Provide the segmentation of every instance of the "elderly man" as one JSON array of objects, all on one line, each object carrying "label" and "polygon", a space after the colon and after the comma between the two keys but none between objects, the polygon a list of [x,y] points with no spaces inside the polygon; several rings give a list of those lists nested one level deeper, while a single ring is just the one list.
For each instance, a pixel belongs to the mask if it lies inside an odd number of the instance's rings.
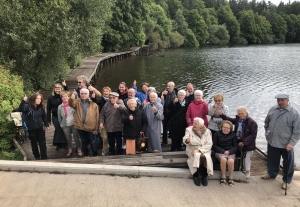
[{"label": "elderly man", "polygon": [[139,98],[135,97],[136,95],[136,91],[132,88],[130,88],[127,93],[128,94],[128,98],[124,99],[124,104],[127,109],[128,109],[128,107],[127,103],[129,99],[134,99],[136,102],[137,103],[136,106],[137,107],[141,106],[141,102]]},{"label": "elderly man", "polygon": [[192,83],[188,83],[186,86],[186,100],[189,102],[187,103],[191,103],[194,99],[194,87]]},{"label": "elderly man", "polygon": [[[89,90],[86,88],[82,88],[80,91],[80,98],[76,99],[75,98],[75,91],[71,96],[71,97],[68,102],[69,106],[75,109],[74,120],[74,127],[77,128],[81,139],[82,145],[82,150],[84,154],[84,156],[88,156],[89,154],[88,146],[92,141],[95,135],[98,134],[99,116],[99,112],[97,104],[90,100],[89,97]],[[97,151],[93,151],[93,148],[91,147],[93,152],[93,156],[97,156],[98,155]]]},{"label": "elderly man", "polygon": [[211,157],[211,150],[213,143],[211,134],[210,130],[206,128],[204,124],[204,120],[198,117],[196,117],[193,122],[193,126],[187,127],[186,130],[185,135],[183,138],[183,142],[186,146],[186,154],[189,156],[187,161],[190,171],[193,176],[194,182],[195,185],[200,186],[200,176],[202,176],[202,185],[206,187],[208,183],[207,180],[207,175],[213,175],[213,163]]},{"label": "elderly man", "polygon": [[247,178],[251,177],[250,176],[251,161],[250,159],[256,147],[256,140],[258,127],[257,123],[249,116],[248,108],[241,106],[237,108],[237,114],[235,118],[231,118],[224,114],[222,110],[220,108],[219,112],[220,116],[223,120],[228,120],[234,124],[235,125],[234,129],[236,134],[238,145],[240,149],[241,152],[245,154],[243,165],[243,170]]},{"label": "elderly man", "polygon": [[161,98],[164,102],[163,108],[164,110],[163,130],[163,139],[162,144],[167,144],[168,130],[168,123],[170,119],[170,110],[168,109],[168,105],[173,102],[173,101],[177,95],[177,89],[175,89],[175,85],[174,82],[168,82],[167,84],[167,88],[166,90],[162,92]]},{"label": "elderly man", "polygon": [[[122,133],[123,127],[122,120],[123,112],[127,109],[124,105],[123,101],[118,100],[119,94],[115,92],[111,92],[109,95],[109,99],[110,101],[105,104],[102,109],[100,116],[100,129],[102,130],[105,124],[108,137],[109,147],[109,155],[114,155],[116,154],[121,155],[123,151],[122,146]],[[117,153],[115,150],[115,139],[117,143]]]},{"label": "elderly man", "polygon": [[136,92],[136,98],[137,96],[142,104],[147,97],[147,93],[149,85],[150,84],[146,82],[142,83],[141,87],[142,91],[140,92],[137,91],[136,80],[134,80],[133,83],[132,87]]},{"label": "elderly man", "polygon": [[266,138],[268,142],[268,149],[267,166],[268,170],[267,174],[261,177],[263,179],[275,179],[279,171],[280,159],[283,158],[283,168],[284,170],[282,189],[288,189],[292,181],[293,176],[294,172],[294,151],[293,149],[299,140],[300,136],[300,117],[298,112],[289,102],[289,94],[279,94],[275,97],[277,100],[277,105],[273,106],[269,111],[265,120],[265,130]]}]

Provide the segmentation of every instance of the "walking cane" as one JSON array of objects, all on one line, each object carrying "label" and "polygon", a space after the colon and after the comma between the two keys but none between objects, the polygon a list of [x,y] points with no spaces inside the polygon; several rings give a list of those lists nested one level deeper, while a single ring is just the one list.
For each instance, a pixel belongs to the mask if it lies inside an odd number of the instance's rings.
[{"label": "walking cane", "polygon": [[286,169],[285,168],[284,172],[286,176],[286,185],[285,192],[285,197],[287,194],[287,188],[288,184],[287,183],[288,183],[287,179],[287,175],[288,161],[289,156],[288,152],[289,152],[287,149],[287,154],[286,167],[285,165]]}]

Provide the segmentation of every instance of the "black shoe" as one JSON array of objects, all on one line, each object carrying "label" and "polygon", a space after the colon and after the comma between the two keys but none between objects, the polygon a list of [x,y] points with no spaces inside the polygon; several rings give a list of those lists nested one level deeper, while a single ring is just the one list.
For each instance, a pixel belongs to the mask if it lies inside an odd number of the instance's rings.
[{"label": "black shoe", "polygon": [[57,145],[56,150],[59,151],[59,147]]},{"label": "black shoe", "polygon": [[194,183],[196,186],[200,186],[200,178],[198,172],[196,172],[193,176]]},{"label": "black shoe", "polygon": [[40,157],[34,159],[39,160],[40,160]]},{"label": "black shoe", "polygon": [[202,176],[202,184],[203,186],[207,186],[208,184],[207,176]]}]

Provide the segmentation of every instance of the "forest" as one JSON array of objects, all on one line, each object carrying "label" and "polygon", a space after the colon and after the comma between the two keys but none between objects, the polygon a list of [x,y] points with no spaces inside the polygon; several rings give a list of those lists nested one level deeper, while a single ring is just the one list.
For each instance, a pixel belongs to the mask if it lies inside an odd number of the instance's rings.
[{"label": "forest", "polygon": [[286,4],[282,2],[278,5],[274,5],[270,1],[240,0],[124,0],[0,0],[2,7],[0,11],[1,20],[0,25],[0,64],[9,69],[12,73],[20,75],[23,79],[25,88],[33,90],[46,89],[52,86],[53,82],[64,78],[70,69],[80,64],[83,58],[101,52],[120,51],[125,50],[133,46],[149,45],[152,50],[164,48],[193,47],[200,47],[206,45],[235,45],[258,44],[291,43],[300,43],[300,2],[296,1]]}]

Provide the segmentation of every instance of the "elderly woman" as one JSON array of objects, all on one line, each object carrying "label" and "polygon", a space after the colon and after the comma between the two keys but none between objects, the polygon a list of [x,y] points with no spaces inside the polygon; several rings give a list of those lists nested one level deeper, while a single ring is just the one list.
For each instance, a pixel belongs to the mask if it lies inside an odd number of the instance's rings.
[{"label": "elderly woman", "polygon": [[222,119],[231,121],[235,126],[235,132],[237,139],[238,145],[240,149],[243,153],[244,160],[243,165],[243,169],[246,176],[248,178],[250,177],[250,173],[251,161],[250,159],[253,153],[253,149],[254,151],[256,146],[255,140],[256,142],[257,131],[258,127],[256,122],[248,115],[249,113],[246,107],[240,106],[237,110],[237,114],[235,118],[231,118],[223,114],[222,110],[219,111],[220,116]]},{"label": "elderly woman", "polygon": [[121,82],[119,85],[118,89],[115,90],[115,92],[119,94],[119,100],[123,100],[122,101],[128,98],[128,89],[125,82]]},{"label": "elderly woman", "polygon": [[142,108],[138,107],[137,108],[137,103],[135,99],[129,99],[127,102],[128,109],[124,112],[122,119],[122,123],[124,124],[123,138],[127,139],[126,140],[126,154],[135,154],[136,150],[136,146],[135,141],[142,135],[146,133],[148,122],[147,118]]},{"label": "elderly woman", "polygon": [[80,90],[83,88],[87,88],[89,91],[89,95],[91,96],[94,92],[96,96],[97,97],[101,97],[101,93],[95,88],[91,85],[90,86],[89,81],[87,77],[83,75],[81,75],[77,77],[77,81],[78,87],[75,91],[76,91],[76,96],[77,94],[79,98],[80,96]]},{"label": "elderly woman", "polygon": [[237,142],[237,140],[234,132],[233,131],[233,126],[231,122],[226,120],[221,123],[221,130],[217,131],[214,136],[213,139],[213,149],[215,153],[216,158],[220,161],[221,174],[220,184],[223,186],[227,185],[226,184],[226,166],[228,166],[229,180],[228,182],[230,186],[234,185],[232,174],[233,176],[234,165],[235,155],[238,149]]},{"label": "elderly woman", "polygon": [[203,92],[200,90],[196,90],[194,93],[195,100],[190,103],[187,110],[186,115],[186,121],[189,127],[193,125],[193,121],[195,117],[199,117],[203,119],[204,120],[204,124],[207,128],[208,124],[208,118],[207,120],[208,111],[208,105],[206,101],[204,100],[203,99]]},{"label": "elderly woman", "polygon": [[220,111],[218,110],[222,110],[225,115],[228,115],[229,113],[229,108],[223,103],[224,99],[223,95],[221,94],[215,94],[214,97],[214,104],[209,107],[208,115],[212,117],[211,118],[208,124],[208,127],[212,133],[212,135],[213,137],[215,133],[220,130],[220,124],[221,124],[223,120],[220,116],[218,112]]},{"label": "elderly woman", "polygon": [[148,151],[150,152],[159,153],[157,152],[162,152],[160,139],[161,137],[161,123],[164,117],[163,114],[163,107],[158,101],[158,96],[156,93],[152,92],[149,96],[150,98],[150,102],[145,105],[144,110],[145,113],[147,117],[148,122],[148,126],[146,134],[149,138],[148,141]]},{"label": "elderly woman", "polygon": [[58,119],[61,127],[67,139],[68,145],[68,152],[66,156],[68,158],[72,156],[72,133],[77,149],[77,153],[78,157],[82,157],[81,145],[81,141],[79,137],[78,131],[79,130],[74,127],[74,116],[75,110],[69,106],[68,102],[70,97],[70,93],[68,92],[61,92],[62,102],[62,104],[58,106]]},{"label": "elderly woman", "polygon": [[[157,93],[155,88],[153,87],[148,87],[147,92],[147,96],[143,103],[142,102],[142,106],[145,106],[148,102],[149,104],[150,100],[149,96],[152,92]],[[162,99],[158,97],[158,102],[163,105],[164,103],[164,101],[160,100]]]},{"label": "elderly woman", "polygon": [[65,148],[67,145],[67,141],[63,131],[60,126],[58,119],[57,110],[58,112],[58,107],[62,102],[61,95],[60,97],[61,92],[65,90],[66,90],[67,92],[68,88],[65,81],[63,81],[62,84],[56,83],[54,86],[53,91],[47,102],[47,118],[49,123],[51,123],[51,119],[55,129],[54,131],[53,144],[55,147],[56,145],[56,150],[59,150],[61,148]]},{"label": "elderly woman", "polygon": [[188,105],[188,103],[186,99],[185,100],[186,94],[187,93],[183,90],[179,90],[177,94],[177,98],[175,98],[173,102],[168,105],[168,109],[170,110],[169,133],[169,137],[172,139],[171,150],[172,151],[181,151],[182,147],[182,139],[184,136],[186,127],[187,127],[186,119],[185,117]]},{"label": "elderly woman", "polygon": [[206,187],[208,183],[207,180],[207,175],[213,175],[213,163],[211,157],[211,149],[213,144],[210,130],[205,127],[203,118],[195,117],[193,122],[193,126],[190,126],[186,128],[185,136],[183,138],[183,142],[186,146],[186,154],[189,156],[187,161],[190,171],[193,176],[194,182],[195,185],[200,186],[200,176],[202,176],[202,185]]}]

